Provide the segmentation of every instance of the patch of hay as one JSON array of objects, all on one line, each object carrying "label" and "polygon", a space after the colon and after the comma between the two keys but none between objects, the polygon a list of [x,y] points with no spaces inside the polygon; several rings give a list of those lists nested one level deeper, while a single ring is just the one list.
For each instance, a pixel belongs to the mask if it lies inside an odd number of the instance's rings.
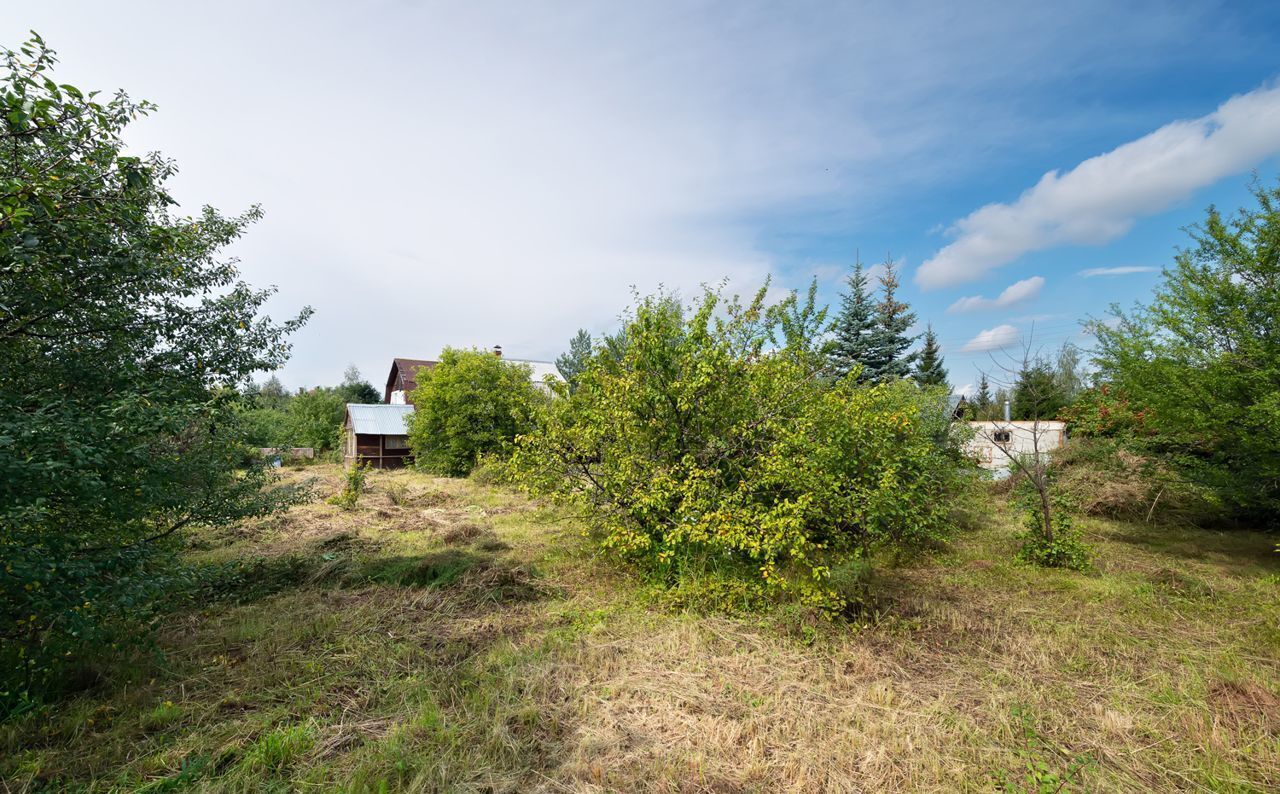
[{"label": "patch of hay", "polygon": [[1229,682],[1223,681],[1212,686],[1209,691],[1207,701],[1215,715],[1233,727],[1254,727],[1272,734],[1280,734],[1280,697],[1263,687],[1252,682]]},{"label": "patch of hay", "polygon": [[473,523],[462,523],[450,527],[441,532],[439,538],[447,545],[464,545],[490,531]]}]

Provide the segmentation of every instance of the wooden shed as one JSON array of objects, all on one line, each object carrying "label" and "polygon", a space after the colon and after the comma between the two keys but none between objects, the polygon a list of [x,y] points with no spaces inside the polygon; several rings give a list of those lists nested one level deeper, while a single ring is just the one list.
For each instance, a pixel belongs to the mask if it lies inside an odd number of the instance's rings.
[{"label": "wooden shed", "polygon": [[408,443],[408,422],[414,411],[414,406],[406,404],[359,404],[349,403],[346,407],[344,423],[344,464],[349,465],[356,462],[365,463],[377,468],[397,468],[412,462],[412,455]]}]

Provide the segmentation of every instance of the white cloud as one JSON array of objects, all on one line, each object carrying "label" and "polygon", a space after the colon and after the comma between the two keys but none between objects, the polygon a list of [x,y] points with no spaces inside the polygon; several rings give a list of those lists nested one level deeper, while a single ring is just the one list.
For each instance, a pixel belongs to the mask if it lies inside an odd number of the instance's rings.
[{"label": "white cloud", "polygon": [[1143,137],[1088,160],[1064,174],[1052,170],[1011,204],[988,204],[955,223],[950,230],[957,238],[919,268],[915,281],[926,290],[973,281],[1029,252],[1066,244],[1102,244],[1127,232],[1137,218],[1157,213],[1188,197],[1193,191],[1245,170],[1280,150],[1280,87],[1265,87],[1227,100],[1216,111],[1199,118],[1172,122]]},{"label": "white cloud", "polygon": [[947,309],[947,313],[959,313],[995,309],[1009,308],[1030,301],[1039,295],[1045,283],[1045,279],[1039,275],[1013,283],[1005,289],[993,300],[980,296],[962,297]]},{"label": "white cloud", "polygon": [[960,352],[965,353],[985,352],[1001,349],[1016,344],[1019,340],[1019,330],[1012,325],[1004,324],[980,332],[962,347]]},{"label": "white cloud", "polygon": [[[336,382],[349,361],[377,382],[393,355],[432,356],[444,345],[503,345],[510,357],[553,358],[580,325],[595,333],[610,328],[634,285],[643,292],[662,284],[691,295],[699,283],[732,278],[731,290],[750,291],[777,264],[767,252],[777,229],[796,230],[794,251],[811,250],[815,234],[845,233],[862,214],[990,166],[994,154],[1070,124],[1095,124],[1052,100],[1053,91],[1089,76],[1151,70],[1195,32],[1201,53],[1242,52],[1235,37],[1202,24],[1203,9],[1170,9],[1152,26],[1149,13],[1102,0],[1008,10],[996,3],[924,13],[903,3],[812,4],[797,8],[755,3],[513,3],[494,0],[343,3],[332,0],[228,0],[218,3],[62,1],[26,4],[22,14],[0,14],[0,42],[12,46],[34,27],[61,53],[58,80],[154,100],[160,112],[125,131],[131,145],[161,151],[182,166],[173,190],[188,212],[207,202],[230,212],[261,201],[267,216],[234,247],[249,283],[281,287],[270,308],[277,317],[310,303],[317,315],[297,336],[284,381],[292,385]],[[777,286],[802,286],[790,271]]]},{"label": "white cloud", "polygon": [[977,392],[977,386],[973,383],[966,383],[964,385],[954,389],[952,393],[966,398],[967,399],[974,396]]},{"label": "white cloud", "polygon": [[1149,266],[1121,266],[1117,267],[1110,267],[1090,268],[1079,271],[1078,275],[1086,278],[1097,277],[1109,277],[1139,273],[1156,272],[1160,268]]}]

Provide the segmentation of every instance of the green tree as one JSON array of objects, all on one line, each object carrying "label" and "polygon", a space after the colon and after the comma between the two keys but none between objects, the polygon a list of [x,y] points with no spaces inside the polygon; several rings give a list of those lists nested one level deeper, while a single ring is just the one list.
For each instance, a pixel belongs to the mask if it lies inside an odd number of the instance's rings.
[{"label": "green tree", "polygon": [[986,418],[991,419],[1003,419],[1006,404],[1010,405],[1010,418],[1014,418],[1012,411],[1012,397],[1008,389],[999,386],[996,391],[993,400],[991,415]]},{"label": "green tree", "polygon": [[381,402],[381,395],[375,387],[362,377],[355,364],[350,364],[344,372],[344,378],[338,389],[345,403],[371,404]]},{"label": "green tree", "polygon": [[184,527],[227,522],[279,508],[297,495],[268,488],[272,474],[261,464],[238,470],[244,458],[238,392],[254,372],[276,370],[287,357],[286,335],[301,325],[307,313],[280,325],[258,315],[269,294],[240,282],[235,262],[218,253],[261,214],[256,208],[232,218],[207,208],[196,218],[175,217],[165,185],[175,166],[158,155],[128,156],[120,134],[129,122],[152,108],[120,94],[107,100],[53,80],[55,54],[36,36],[16,51],[3,51],[0,73],[0,560],[0,710],[15,706],[64,680],[63,669],[91,647],[104,648],[143,629],[165,592],[188,576],[175,557]]},{"label": "green tree", "polygon": [[908,331],[917,318],[906,303],[899,301],[896,297],[899,282],[892,258],[887,258],[884,264],[884,273],[880,276],[881,298],[875,307],[875,327],[869,338],[869,348],[863,361],[864,369],[863,380],[878,381],[909,377],[917,354],[907,352],[918,337],[908,335]]},{"label": "green tree", "polygon": [[990,388],[989,380],[985,372],[980,374],[977,393],[973,402],[973,417],[980,420],[991,419],[994,405],[994,401]]},{"label": "green tree", "polygon": [[291,445],[314,448],[319,451],[328,451],[340,447],[341,427],[345,414],[345,406],[348,400],[341,389],[318,387],[301,391],[290,399],[287,414]]},{"label": "green tree", "polygon": [[273,408],[250,406],[243,407],[239,415],[240,424],[245,443],[251,447],[259,448],[295,446],[293,434],[293,426],[287,412]]},{"label": "green tree", "polygon": [[859,566],[862,552],[879,545],[898,549],[947,534],[947,505],[961,467],[948,415],[937,409],[936,398],[907,383],[858,384],[856,374],[832,384],[818,377],[829,361],[815,335],[826,319],[812,301],[793,294],[779,304],[766,304],[766,286],[747,302],[709,291],[688,308],[664,294],[643,299],[627,317],[625,350],[617,360],[602,350],[583,374],[578,389],[567,399],[552,402],[540,431],[520,438],[512,461],[518,480],[529,490],[559,498],[591,512],[603,548],[643,567],[678,593],[722,583],[738,602],[792,595],[823,608],[838,610],[857,594],[841,587],[839,575]]},{"label": "green tree", "polygon": [[251,389],[249,393],[258,407],[282,410],[286,407],[290,397],[278,377],[273,374],[260,385],[250,384],[256,387]]},{"label": "green tree", "polygon": [[1257,204],[1227,218],[1211,206],[1203,223],[1188,229],[1193,245],[1178,252],[1149,305],[1136,307],[1128,313],[1112,308],[1117,324],[1095,323],[1099,380],[1121,391],[1146,417],[1147,428],[1154,433],[1146,449],[1163,457],[1196,482],[1215,491],[1233,516],[1274,526],[1280,519],[1280,384],[1280,200],[1280,187],[1266,188],[1255,182],[1251,190]]},{"label": "green tree", "polygon": [[833,377],[842,378],[857,368],[865,381],[869,374],[864,365],[871,356],[872,340],[876,332],[876,308],[862,264],[858,261],[853,272],[846,281],[847,291],[841,295],[841,305],[832,327],[833,335],[828,360],[828,371]]},{"label": "green tree", "polygon": [[580,328],[576,335],[571,339],[568,351],[557,358],[555,362],[558,370],[568,385],[570,391],[574,390],[581,374],[585,369],[593,351],[593,341],[589,332]]},{"label": "green tree", "polygon": [[917,383],[922,386],[948,386],[948,373],[944,366],[936,335],[930,324],[927,328],[924,338],[924,343],[917,360],[914,376]]},{"label": "green tree", "polygon": [[1065,341],[1059,350],[1055,358],[1055,376],[1064,399],[1070,404],[1086,387],[1086,375],[1080,349],[1073,342]]},{"label": "green tree", "polygon": [[548,399],[530,380],[531,370],[527,365],[511,363],[484,351],[447,348],[434,368],[419,370],[419,385],[411,396],[416,409],[410,424],[409,442],[418,466],[450,476],[464,476],[471,471],[480,455],[506,453],[518,435],[531,432],[535,427],[538,412]]},{"label": "green tree", "polygon": [[1043,360],[1037,359],[1025,363],[1020,369],[1012,390],[1011,411],[1013,420],[1052,420],[1068,402],[1056,372],[1051,365]]}]

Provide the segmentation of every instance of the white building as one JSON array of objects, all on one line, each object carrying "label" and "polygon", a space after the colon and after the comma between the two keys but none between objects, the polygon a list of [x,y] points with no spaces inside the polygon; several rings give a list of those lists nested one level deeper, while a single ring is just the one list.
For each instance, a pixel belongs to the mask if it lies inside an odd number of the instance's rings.
[{"label": "white building", "polygon": [[1030,455],[1038,451],[1043,457],[1066,445],[1065,423],[1060,421],[1019,421],[995,420],[991,421],[972,421],[968,423],[975,433],[968,446],[968,451],[976,457],[983,468],[995,471],[1009,469],[1012,457]]}]

